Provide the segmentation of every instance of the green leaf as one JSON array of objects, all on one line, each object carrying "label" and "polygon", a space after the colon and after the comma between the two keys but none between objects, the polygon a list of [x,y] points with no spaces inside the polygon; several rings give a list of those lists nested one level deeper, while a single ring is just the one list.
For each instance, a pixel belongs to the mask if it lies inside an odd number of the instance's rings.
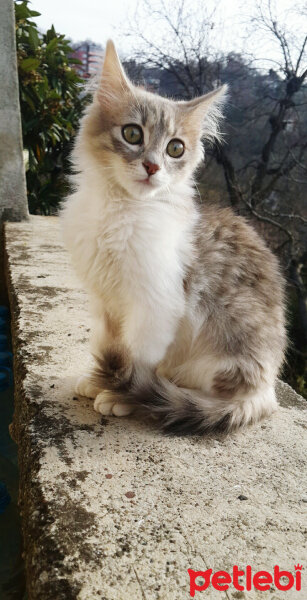
[{"label": "green leaf", "polygon": [[19,19],[25,19],[31,16],[31,12],[27,6],[26,2],[23,2],[20,4],[15,3],[15,9],[16,17]]},{"label": "green leaf", "polygon": [[46,54],[48,54],[52,52],[56,47],[58,43],[58,41],[57,37],[55,37],[47,44],[46,49]]},{"label": "green leaf", "polygon": [[31,17],[41,16],[41,13],[37,12],[39,11],[32,10],[30,11],[29,11],[31,15]]},{"label": "green leaf", "polygon": [[35,70],[39,67],[40,63],[40,60],[35,58],[30,57],[25,59],[20,63],[20,67],[23,71],[28,72]]},{"label": "green leaf", "polygon": [[32,26],[30,26],[29,29],[29,40],[31,45],[34,50],[38,50],[37,49],[39,45],[39,37],[36,28]]},{"label": "green leaf", "polygon": [[82,61],[79,59],[72,57],[68,57],[68,63],[77,64],[82,64]]},{"label": "green leaf", "polygon": [[22,89],[21,96],[22,100],[26,102],[30,107],[33,112],[35,112],[35,106],[33,101],[29,95],[23,90]]}]

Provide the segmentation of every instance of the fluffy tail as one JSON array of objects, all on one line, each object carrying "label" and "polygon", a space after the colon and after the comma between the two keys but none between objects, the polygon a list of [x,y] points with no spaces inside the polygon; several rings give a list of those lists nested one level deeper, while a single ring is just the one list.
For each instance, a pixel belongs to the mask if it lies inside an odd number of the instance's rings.
[{"label": "fluffy tail", "polygon": [[250,392],[239,398],[227,400],[208,396],[200,390],[181,388],[166,379],[155,374],[148,374],[146,383],[144,375],[135,377],[132,386],[132,401],[148,415],[157,417],[164,432],[175,435],[199,435],[215,431],[229,432],[243,426],[256,422],[262,418],[271,414],[276,408],[277,404],[273,387],[268,387]]}]

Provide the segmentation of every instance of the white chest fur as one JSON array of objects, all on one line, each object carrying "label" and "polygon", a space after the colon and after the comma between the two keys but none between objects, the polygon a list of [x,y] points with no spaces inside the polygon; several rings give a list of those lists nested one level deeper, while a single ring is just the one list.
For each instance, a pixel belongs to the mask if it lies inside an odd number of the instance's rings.
[{"label": "white chest fur", "polygon": [[184,314],[185,306],[183,282],[186,266],[191,261],[191,227],[193,223],[186,210],[161,199],[153,199],[151,203],[142,204],[122,198],[89,199],[80,191],[69,201],[66,211],[66,223],[70,230],[65,232],[66,242],[72,254],[76,269],[90,291],[113,316],[121,321],[125,340],[135,355],[147,354],[147,360],[154,363],[161,359],[167,347],[172,341],[180,319]]}]

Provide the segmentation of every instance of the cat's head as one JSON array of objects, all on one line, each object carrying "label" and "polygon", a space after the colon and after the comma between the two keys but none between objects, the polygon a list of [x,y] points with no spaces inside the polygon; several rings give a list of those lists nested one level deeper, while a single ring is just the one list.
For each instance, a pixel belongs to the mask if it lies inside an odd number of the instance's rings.
[{"label": "cat's head", "polygon": [[174,101],[149,92],[131,82],[126,75],[121,64],[112,41],[108,41],[106,49],[101,78],[91,106],[84,120],[81,137],[87,150],[94,156],[96,166],[113,183],[119,185],[134,197],[151,197],[161,190],[172,190],[177,183],[189,180],[203,157],[202,137],[213,139],[218,136],[218,121],[221,116],[220,109],[226,94],[226,86],[190,101]]}]

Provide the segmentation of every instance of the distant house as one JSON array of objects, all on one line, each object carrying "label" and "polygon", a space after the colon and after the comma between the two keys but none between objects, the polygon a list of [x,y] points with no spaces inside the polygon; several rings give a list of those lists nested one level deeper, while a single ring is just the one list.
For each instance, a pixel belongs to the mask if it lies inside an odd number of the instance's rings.
[{"label": "distant house", "polygon": [[92,74],[96,72],[98,67],[102,60],[104,54],[104,50],[101,45],[92,42],[87,40],[87,41],[72,44],[73,53],[70,55],[82,62],[79,64],[73,65],[79,76],[87,80]]}]

